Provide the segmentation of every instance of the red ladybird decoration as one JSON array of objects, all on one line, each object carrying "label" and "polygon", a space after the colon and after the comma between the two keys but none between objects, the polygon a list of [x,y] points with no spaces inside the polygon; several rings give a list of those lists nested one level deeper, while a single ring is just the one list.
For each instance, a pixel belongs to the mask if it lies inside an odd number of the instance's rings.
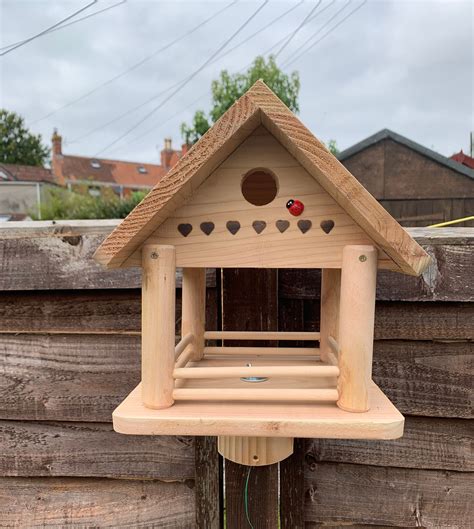
[{"label": "red ladybird decoration", "polygon": [[304,205],[301,201],[293,199],[291,199],[287,202],[286,206],[290,213],[294,216],[298,216],[302,214],[304,210]]}]

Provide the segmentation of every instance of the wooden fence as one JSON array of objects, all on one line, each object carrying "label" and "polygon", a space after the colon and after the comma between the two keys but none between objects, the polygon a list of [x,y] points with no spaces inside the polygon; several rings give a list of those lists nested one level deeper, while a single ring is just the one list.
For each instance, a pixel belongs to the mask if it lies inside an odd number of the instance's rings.
[{"label": "wooden fence", "polygon": [[[94,250],[116,221],[81,221],[62,223],[9,223],[0,229],[0,484],[1,527],[139,527],[219,529],[226,519],[228,529],[248,528],[242,501],[248,469],[226,461],[224,474],[214,438],[124,436],[112,432],[111,411],[139,381],[140,275],[138,270],[104,271],[90,259]],[[433,257],[433,265],[420,279],[381,272],[378,283],[373,377],[407,418],[403,439],[381,442],[304,439],[295,441],[295,454],[278,465],[252,469],[248,485],[250,518],[255,529],[278,529],[297,529],[323,527],[364,528],[410,527],[468,529],[474,518],[472,492],[472,384],[470,372],[474,331],[474,230],[469,228],[435,230],[409,229]],[[207,329],[292,330],[319,329],[319,271],[221,270],[207,273]]]}]

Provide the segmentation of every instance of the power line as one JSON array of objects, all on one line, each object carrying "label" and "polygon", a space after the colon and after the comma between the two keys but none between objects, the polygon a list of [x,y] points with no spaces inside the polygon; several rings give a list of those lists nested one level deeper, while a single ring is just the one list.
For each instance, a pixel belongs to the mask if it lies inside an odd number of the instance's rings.
[{"label": "power line", "polygon": [[[177,117],[203,99],[208,95],[208,91],[204,92],[198,98],[184,108],[175,113],[165,120],[161,122],[158,128],[160,128],[165,124]],[[275,48],[287,39],[292,32],[292,30],[259,55],[265,56],[268,54]],[[128,145],[133,144],[148,134],[157,130],[155,125],[148,129],[128,142]],[[333,4],[334,4],[336,0],[332,0],[329,4],[308,19],[305,24],[307,24],[316,18],[320,15]],[[280,16],[276,18],[270,23],[260,29],[260,32],[267,28],[274,23],[284,15],[288,13],[287,11]],[[252,61],[238,71],[241,73],[252,65]],[[226,53],[216,58],[211,64],[219,60],[227,54],[227,51]],[[248,40],[256,35],[254,34],[246,40]],[[115,148],[112,152],[119,150]],[[296,5],[299,6],[302,2]],[[234,50],[237,46],[231,49]],[[244,43],[243,41],[239,45]]]},{"label": "power line", "polygon": [[362,3],[350,12],[335,25],[323,35],[309,47],[301,52],[298,56],[288,63],[286,65],[288,66],[294,63],[300,59],[304,55],[325,38],[344,22],[346,20],[354,14],[366,4],[368,0],[364,0]]},{"label": "power line", "polygon": [[11,45],[8,49],[0,54],[1,57],[15,50],[40,37],[69,20],[98,2],[98,0],[93,0],[92,2],[65,18],[53,25],[37,34],[36,34],[31,37],[26,39],[19,43]]},{"label": "power line", "polygon": [[339,9],[319,28],[313,33],[298,47],[287,57],[283,64],[284,65],[290,62],[292,58],[296,56],[300,50],[304,48],[307,44],[316,38],[332,21],[338,17],[340,13],[346,9],[350,4],[352,0],[349,0]]},{"label": "power line", "polygon": [[[92,17],[119,6],[120,5],[126,3],[127,0],[122,0],[117,3],[102,9],[80,18],[72,21],[66,24],[61,25],[46,32],[45,34],[49,34],[58,31],[75,24]],[[9,45],[1,47],[0,50],[1,51],[14,46],[18,44],[21,44],[25,43],[26,39],[24,40],[18,41]]]},{"label": "power line", "polygon": [[67,103],[32,122],[31,125],[33,125],[48,118],[56,113],[77,103],[85,99],[98,91],[102,88],[109,85],[118,79],[126,75],[154,57],[165,51],[175,44],[187,37],[215,18],[230,7],[238,2],[240,0],[234,0],[201,22],[190,30],[151,53],[118,74],[105,81],[77,98]]},{"label": "power line", "polygon": [[276,52],[275,57],[276,58],[281,54],[284,49],[288,46],[296,35],[300,30],[308,21],[319,6],[323,0],[319,0],[307,15],[295,29],[291,34],[287,40],[283,44],[280,49]]},{"label": "power line", "polygon": [[[90,130],[84,134],[74,139],[70,143],[72,144],[80,142],[91,135],[103,129],[127,116],[151,102],[176,87],[185,80],[186,77],[168,87],[145,101],[103,124]],[[280,15],[275,18],[270,22],[263,26],[245,39],[240,42],[211,61],[208,66],[217,62],[268,28],[287,15],[302,4],[304,0],[302,0]]]},{"label": "power line", "polygon": [[269,0],[265,0],[244,23],[199,67],[190,75],[167,97],[158,105],[152,109],[149,113],[137,122],[130,128],[96,154],[96,156],[110,148],[151,117],[155,112],[161,108],[175,95],[180,91],[197,75],[236,37],[265,6]]}]

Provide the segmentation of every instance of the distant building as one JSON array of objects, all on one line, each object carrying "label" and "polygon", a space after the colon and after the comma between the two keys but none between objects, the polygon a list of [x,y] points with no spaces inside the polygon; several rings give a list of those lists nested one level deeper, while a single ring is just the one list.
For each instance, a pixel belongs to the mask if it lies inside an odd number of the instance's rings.
[{"label": "distant building", "polygon": [[[474,170],[466,163],[445,157],[406,138],[387,129],[386,128],[340,153],[338,158],[385,208],[404,226],[425,226],[445,221],[466,217],[474,214]],[[474,226],[473,222],[458,225]]]},{"label": "distant building", "polygon": [[56,182],[61,185],[71,187],[79,185],[86,185],[92,195],[99,194],[102,187],[111,187],[118,195],[123,196],[135,191],[146,191],[152,188],[169,170],[188,149],[185,145],[178,151],[173,149],[171,139],[165,139],[164,148],[161,152],[161,164],[152,164],[70,155],[64,154],[62,150],[62,138],[55,129],[52,138],[52,159],[51,168]]},{"label": "distant building", "polygon": [[7,221],[28,219],[32,215],[38,216],[40,212],[40,206],[44,198],[45,190],[55,185],[55,180],[50,169],[34,166],[0,163],[0,221]]},{"label": "distant building", "polygon": [[460,152],[455,154],[450,157],[451,159],[468,167],[472,169],[474,169],[474,158],[463,153],[462,148]]}]

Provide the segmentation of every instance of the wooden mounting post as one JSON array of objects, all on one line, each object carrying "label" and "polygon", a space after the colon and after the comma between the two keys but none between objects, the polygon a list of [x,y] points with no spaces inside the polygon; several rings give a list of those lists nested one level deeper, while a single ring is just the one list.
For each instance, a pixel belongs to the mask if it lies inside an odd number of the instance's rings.
[{"label": "wooden mounting post", "polygon": [[175,361],[175,289],[176,263],[174,246],[156,245],[144,245],[142,249],[142,402],[147,407],[157,409],[170,407],[174,403],[172,395],[174,386],[173,372]]},{"label": "wooden mounting post", "polygon": [[322,361],[328,361],[329,354],[332,350],[329,341],[329,335],[337,339],[339,316],[341,278],[341,269],[322,269],[321,297],[320,326],[320,356]]},{"label": "wooden mounting post", "polygon": [[227,436],[218,436],[218,450],[221,455],[230,461],[247,466],[264,466],[277,463],[289,457],[293,452],[293,438],[273,437],[249,437]]},{"label": "wooden mounting post", "polygon": [[340,304],[338,334],[340,375],[338,379],[339,399],[337,403],[341,409],[353,412],[364,412],[369,410],[368,389],[371,379],[374,327],[377,262],[377,249],[372,246],[364,246],[348,245],[343,250]]},{"label": "wooden mounting post", "polygon": [[193,335],[193,342],[190,346],[193,352],[192,356],[192,360],[199,360],[203,357],[204,347],[205,317],[206,287],[206,272],[205,268],[183,268],[182,293],[182,320],[181,331],[183,337],[190,333]]}]

